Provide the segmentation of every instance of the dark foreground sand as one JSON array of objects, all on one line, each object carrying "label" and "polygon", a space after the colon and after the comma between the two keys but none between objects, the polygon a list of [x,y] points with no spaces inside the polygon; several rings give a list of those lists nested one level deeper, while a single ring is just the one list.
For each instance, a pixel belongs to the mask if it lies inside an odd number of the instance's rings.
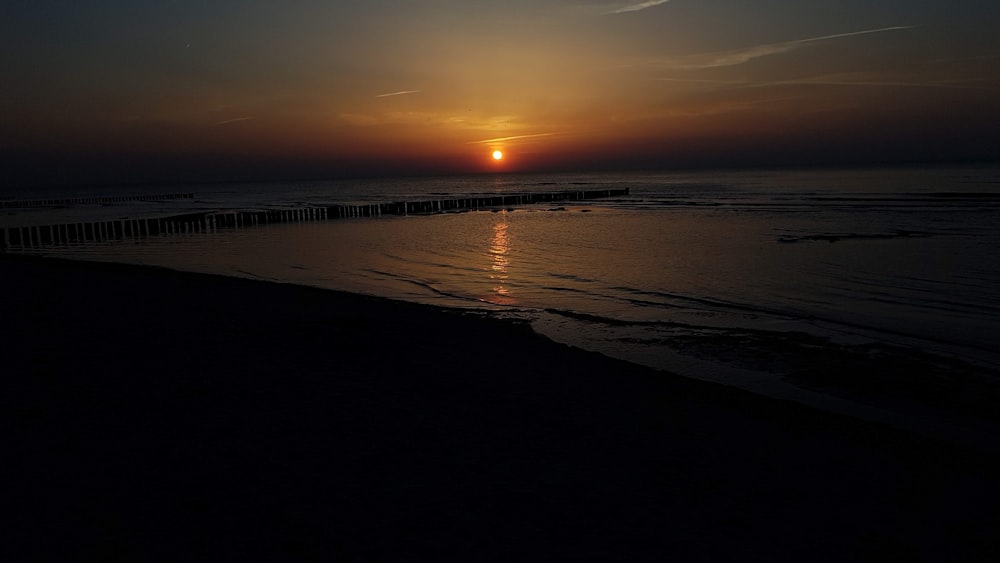
[{"label": "dark foreground sand", "polygon": [[523,327],[384,300],[306,288],[126,266],[0,256],[3,418],[15,429],[4,442],[5,512],[17,522],[4,530],[4,560],[101,561],[399,561],[403,560],[832,561],[996,561],[1000,554],[1000,490],[997,460],[888,429],[638,367],[546,341]]}]

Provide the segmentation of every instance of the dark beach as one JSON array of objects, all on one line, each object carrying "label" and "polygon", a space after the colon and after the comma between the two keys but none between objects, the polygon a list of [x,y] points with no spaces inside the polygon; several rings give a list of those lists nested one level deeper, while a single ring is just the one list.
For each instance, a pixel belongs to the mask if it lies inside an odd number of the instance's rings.
[{"label": "dark beach", "polygon": [[0,255],[4,409],[14,429],[3,455],[12,472],[5,505],[17,524],[6,529],[13,561],[445,560],[894,561],[995,561],[1000,555],[1000,464],[996,456],[712,384],[685,379],[550,342],[521,325],[428,307],[332,291],[151,268]]}]

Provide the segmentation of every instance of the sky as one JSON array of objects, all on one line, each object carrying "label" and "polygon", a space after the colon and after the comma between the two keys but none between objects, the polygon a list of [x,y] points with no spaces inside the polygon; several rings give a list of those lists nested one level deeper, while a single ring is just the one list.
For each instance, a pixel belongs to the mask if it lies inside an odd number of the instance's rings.
[{"label": "sky", "polygon": [[159,0],[6,0],[0,8],[0,181],[8,185],[150,181],[196,181],[485,172],[619,170],[754,166],[791,166],[999,160],[1000,154],[1000,4],[994,0],[925,1],[675,0],[369,0],[357,2],[322,0]]}]

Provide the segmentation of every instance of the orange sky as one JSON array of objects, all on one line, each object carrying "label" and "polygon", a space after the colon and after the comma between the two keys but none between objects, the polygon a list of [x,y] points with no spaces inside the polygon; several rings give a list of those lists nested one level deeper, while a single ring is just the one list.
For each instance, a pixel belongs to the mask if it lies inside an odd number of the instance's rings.
[{"label": "orange sky", "polygon": [[[992,26],[1000,12],[995,2],[930,3],[792,2],[537,0],[500,3],[446,0],[419,2],[379,0],[342,6],[316,0],[283,5],[270,2],[96,2],[16,2],[0,24],[5,83],[0,92],[0,153],[7,183],[31,183],[46,168],[59,168],[49,181],[184,180],[388,174],[672,167],[996,159],[1000,130],[1000,45]],[[499,164],[489,154],[498,147],[507,155]]]}]

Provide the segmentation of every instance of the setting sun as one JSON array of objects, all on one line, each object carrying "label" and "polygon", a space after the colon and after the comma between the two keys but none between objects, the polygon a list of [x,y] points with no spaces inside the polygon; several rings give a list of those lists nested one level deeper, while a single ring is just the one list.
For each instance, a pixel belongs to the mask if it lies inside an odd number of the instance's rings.
[{"label": "setting sun", "polygon": [[500,161],[503,157],[503,152],[499,150],[496,150],[492,152],[492,159]]}]

